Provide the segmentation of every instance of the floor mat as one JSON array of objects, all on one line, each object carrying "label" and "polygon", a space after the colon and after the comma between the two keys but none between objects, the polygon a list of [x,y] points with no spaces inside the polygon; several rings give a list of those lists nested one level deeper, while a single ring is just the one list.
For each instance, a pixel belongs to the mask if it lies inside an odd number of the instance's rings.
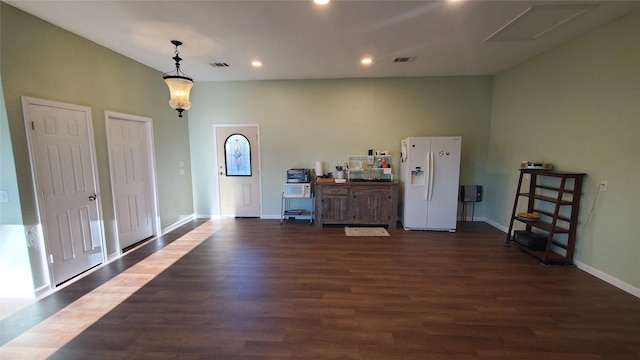
[{"label": "floor mat", "polygon": [[386,229],[381,227],[345,227],[345,232],[346,236],[359,236],[363,237],[368,236],[390,236]]}]

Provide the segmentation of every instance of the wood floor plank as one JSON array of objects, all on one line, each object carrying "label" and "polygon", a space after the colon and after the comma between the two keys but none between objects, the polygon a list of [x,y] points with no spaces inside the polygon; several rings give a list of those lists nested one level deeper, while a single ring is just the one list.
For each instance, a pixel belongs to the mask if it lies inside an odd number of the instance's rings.
[{"label": "wood floor plank", "polygon": [[346,237],[342,228],[317,228],[306,224],[254,219],[236,219],[193,249],[52,355],[52,359],[447,359],[626,359],[640,358],[640,300],[609,285],[574,267],[558,266],[547,268],[538,265],[537,261],[516,249],[503,247],[504,234],[484,223],[464,223],[456,233],[389,230],[390,237]]}]

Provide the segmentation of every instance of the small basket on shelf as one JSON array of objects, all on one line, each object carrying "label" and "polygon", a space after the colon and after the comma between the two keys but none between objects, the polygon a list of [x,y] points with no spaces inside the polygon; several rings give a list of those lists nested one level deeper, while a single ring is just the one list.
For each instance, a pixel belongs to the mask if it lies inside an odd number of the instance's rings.
[{"label": "small basket on shelf", "polygon": [[540,215],[536,213],[520,212],[521,213],[517,213],[517,217],[519,220],[526,221],[535,221],[540,220]]}]

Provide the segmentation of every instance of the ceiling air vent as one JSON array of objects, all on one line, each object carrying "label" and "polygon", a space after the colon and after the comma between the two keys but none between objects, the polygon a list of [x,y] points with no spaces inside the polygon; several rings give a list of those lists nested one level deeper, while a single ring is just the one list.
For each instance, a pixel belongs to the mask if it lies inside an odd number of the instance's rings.
[{"label": "ceiling air vent", "polygon": [[230,67],[230,65],[228,63],[224,62],[214,62],[209,64],[212,65],[210,66],[217,68],[223,68]]},{"label": "ceiling air vent", "polygon": [[402,63],[413,62],[418,58],[416,57],[398,57],[393,60],[394,63]]}]

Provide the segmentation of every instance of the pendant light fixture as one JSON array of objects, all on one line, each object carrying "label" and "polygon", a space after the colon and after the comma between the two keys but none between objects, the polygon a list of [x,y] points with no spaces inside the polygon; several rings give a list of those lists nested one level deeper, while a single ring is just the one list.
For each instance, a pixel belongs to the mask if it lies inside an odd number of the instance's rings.
[{"label": "pendant light fixture", "polygon": [[169,89],[170,93],[170,99],[169,103],[172,108],[178,111],[180,117],[182,117],[183,111],[188,110],[191,106],[189,99],[190,92],[193,85],[193,80],[180,70],[180,61],[183,60],[179,56],[178,46],[182,45],[182,42],[177,40],[172,40],[171,42],[175,47],[175,55],[173,58],[176,68],[174,73],[164,73],[163,78]]}]

